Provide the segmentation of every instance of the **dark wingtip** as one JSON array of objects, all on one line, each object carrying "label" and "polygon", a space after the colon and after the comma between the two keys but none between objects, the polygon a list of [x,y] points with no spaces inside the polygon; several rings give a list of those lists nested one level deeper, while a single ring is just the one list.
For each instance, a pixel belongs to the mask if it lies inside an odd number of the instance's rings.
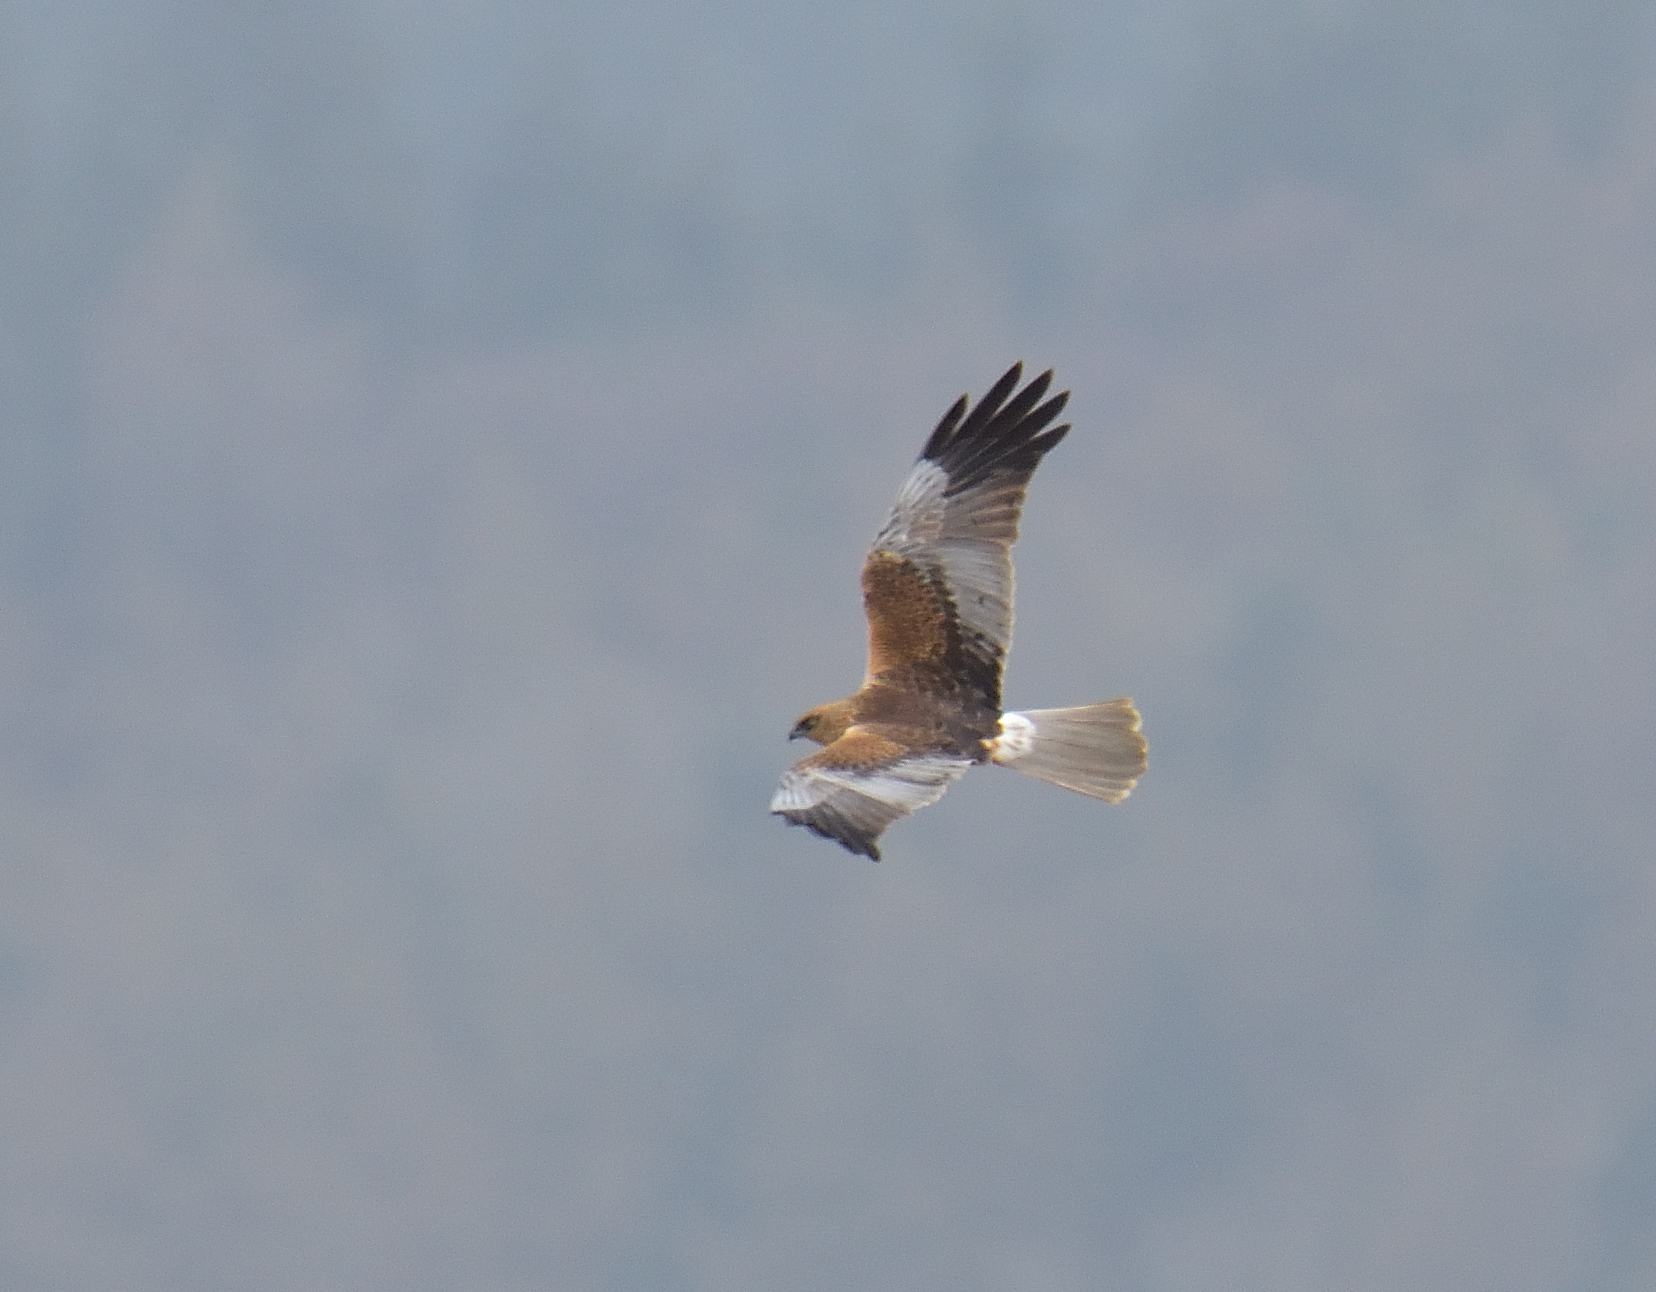
[{"label": "dark wingtip", "polygon": [[969,405],[969,395],[963,393],[954,404],[948,409],[927,440],[920,455],[920,460],[933,460],[939,455],[952,438],[966,412]]},{"label": "dark wingtip", "polygon": [[1022,377],[1023,365],[1021,359],[1013,364],[982,398],[967,419],[967,426],[976,427],[988,421],[997,413],[1016,389]]},{"label": "dark wingtip", "polygon": [[[1057,417],[1066,406],[1071,393],[1068,389],[1059,392],[1030,414],[1031,418],[1045,424]],[[1050,370],[1040,379],[1045,383],[1042,387],[1043,392],[1050,383],[1052,375]]]},{"label": "dark wingtip", "polygon": [[1018,389],[1024,366],[1022,361],[1014,363],[974,406],[957,400],[927,442],[921,456],[947,471],[951,494],[970,487],[995,470],[1033,471],[1043,454],[1063,438],[1063,432],[1042,434],[1067,405],[1070,391],[1049,392],[1055,375],[1050,367]]},{"label": "dark wingtip", "polygon": [[850,838],[826,831],[816,831],[824,837],[832,839],[854,855],[862,855],[877,863],[881,860],[879,849],[873,838],[866,837]]},{"label": "dark wingtip", "polygon": [[819,822],[804,818],[795,812],[785,809],[773,809],[771,814],[781,816],[789,826],[801,826],[819,837],[835,842],[853,854],[865,856],[877,863],[882,859],[874,837],[842,834],[828,828]]}]

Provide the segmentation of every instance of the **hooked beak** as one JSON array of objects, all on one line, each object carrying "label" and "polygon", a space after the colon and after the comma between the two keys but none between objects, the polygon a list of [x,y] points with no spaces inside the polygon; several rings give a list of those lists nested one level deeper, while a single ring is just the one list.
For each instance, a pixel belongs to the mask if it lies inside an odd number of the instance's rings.
[{"label": "hooked beak", "polygon": [[808,729],[802,720],[794,726],[788,737],[789,741],[797,740],[808,735]]}]

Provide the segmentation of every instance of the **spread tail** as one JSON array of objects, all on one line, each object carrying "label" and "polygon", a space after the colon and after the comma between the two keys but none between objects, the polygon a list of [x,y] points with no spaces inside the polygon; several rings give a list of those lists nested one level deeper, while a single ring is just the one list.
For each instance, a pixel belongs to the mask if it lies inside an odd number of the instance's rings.
[{"label": "spread tail", "polygon": [[1067,708],[1004,713],[1000,720],[1001,734],[986,743],[994,762],[1042,780],[1113,803],[1125,798],[1147,767],[1147,744],[1141,732],[1140,716],[1129,697],[1096,704]]}]

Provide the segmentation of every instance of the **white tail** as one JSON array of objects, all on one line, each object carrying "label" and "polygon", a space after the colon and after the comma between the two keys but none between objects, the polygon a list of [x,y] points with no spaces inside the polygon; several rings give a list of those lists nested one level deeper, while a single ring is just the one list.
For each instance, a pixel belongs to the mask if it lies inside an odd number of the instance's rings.
[{"label": "white tail", "polygon": [[1004,713],[1000,720],[1001,735],[986,742],[994,762],[1042,780],[1113,803],[1125,798],[1147,767],[1147,744],[1141,732],[1140,716],[1129,697],[1096,704],[1069,708]]}]

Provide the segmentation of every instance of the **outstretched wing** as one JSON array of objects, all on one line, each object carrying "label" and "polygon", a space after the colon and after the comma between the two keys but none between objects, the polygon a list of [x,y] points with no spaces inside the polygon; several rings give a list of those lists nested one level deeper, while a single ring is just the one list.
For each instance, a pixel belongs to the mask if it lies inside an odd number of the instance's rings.
[{"label": "outstretched wing", "polygon": [[863,568],[862,583],[870,637],[868,681],[887,680],[956,697],[966,704],[999,714],[1001,672],[1012,629],[1013,572],[1010,556],[1029,479],[1042,458],[1069,430],[1068,424],[1047,429],[1065,406],[1068,391],[1045,399],[1053,375],[1049,369],[1018,391],[1022,364],[1015,364],[969,412],[965,395],[948,411],[930,436]]},{"label": "outstretched wing", "polygon": [[874,861],[881,859],[875,840],[892,821],[936,801],[974,762],[966,756],[935,750],[917,751],[882,733],[877,727],[852,726],[842,737],[785,771],[769,810]]}]

